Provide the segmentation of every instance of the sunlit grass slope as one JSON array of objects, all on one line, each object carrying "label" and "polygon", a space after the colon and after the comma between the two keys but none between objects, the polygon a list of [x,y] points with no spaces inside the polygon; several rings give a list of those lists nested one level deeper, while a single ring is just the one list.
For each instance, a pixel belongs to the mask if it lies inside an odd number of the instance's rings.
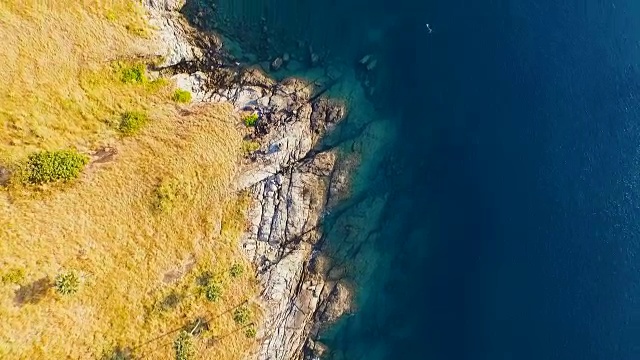
[{"label": "sunlit grass slope", "polygon": [[[237,118],[230,105],[195,105],[176,101],[173,87],[166,81],[150,80],[142,64],[152,60],[155,52],[153,29],[148,28],[140,4],[126,0],[98,1],[44,1],[0,0],[0,75],[3,85],[0,95],[0,167],[12,175],[0,190],[0,359],[111,359],[132,358],[175,359],[177,355],[193,355],[197,358],[238,359],[252,347],[257,310],[251,301],[256,286],[251,272],[238,250],[237,240],[244,229],[246,198],[233,192],[232,184],[243,145]],[[53,159],[53,153],[81,159],[79,176],[72,180],[31,182],[20,175],[37,153],[43,159]]]}]

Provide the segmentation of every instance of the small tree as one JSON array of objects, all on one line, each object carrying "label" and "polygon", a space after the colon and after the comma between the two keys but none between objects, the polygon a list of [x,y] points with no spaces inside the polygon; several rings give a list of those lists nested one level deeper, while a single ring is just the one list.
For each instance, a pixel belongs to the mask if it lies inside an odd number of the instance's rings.
[{"label": "small tree", "polygon": [[54,286],[57,292],[62,295],[71,295],[76,293],[79,289],[80,284],[80,280],[77,274],[71,271],[59,274],[55,279],[55,283]]},{"label": "small tree", "polygon": [[175,353],[175,360],[191,360],[195,354],[193,340],[193,336],[189,333],[183,330],[180,333],[174,342],[173,346]]},{"label": "small tree", "polygon": [[237,324],[242,325],[243,325],[249,322],[251,318],[251,311],[246,306],[242,306],[234,310],[233,315],[233,319]]},{"label": "small tree", "polygon": [[221,297],[222,293],[222,289],[219,284],[214,283],[210,283],[212,284],[208,284],[204,289],[204,292],[205,296],[209,301],[214,302],[218,300]]}]

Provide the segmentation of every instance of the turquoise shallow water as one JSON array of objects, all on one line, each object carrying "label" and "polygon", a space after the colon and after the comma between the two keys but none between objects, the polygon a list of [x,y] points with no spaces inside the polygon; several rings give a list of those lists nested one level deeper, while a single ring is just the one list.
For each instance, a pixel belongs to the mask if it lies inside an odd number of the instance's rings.
[{"label": "turquoise shallow water", "polygon": [[[349,98],[352,114],[342,129],[327,141],[339,141],[363,133],[346,151],[362,153],[363,164],[354,175],[354,193],[324,218],[329,251],[349,265],[357,290],[358,311],[324,333],[323,339],[332,349],[332,359],[640,359],[640,124],[640,5],[635,2],[493,0],[484,2],[423,0],[369,1],[220,1],[206,19],[242,43],[262,50],[253,61],[285,52],[307,56],[309,47],[336,66],[353,67],[364,54],[373,54],[379,61],[371,81],[376,87],[376,96],[366,99],[356,78],[349,76],[332,93]],[[265,25],[272,33],[260,36]]]}]

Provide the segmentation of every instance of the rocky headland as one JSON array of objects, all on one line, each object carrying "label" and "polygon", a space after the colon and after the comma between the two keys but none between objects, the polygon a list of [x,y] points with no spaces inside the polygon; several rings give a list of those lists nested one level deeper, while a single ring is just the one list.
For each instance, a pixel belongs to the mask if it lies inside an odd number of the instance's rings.
[{"label": "rocky headland", "polygon": [[[144,4],[149,12],[151,24],[157,28],[160,47],[159,54],[165,59],[155,70],[162,75],[174,78],[179,87],[192,92],[195,102],[231,102],[238,112],[249,111],[259,114],[259,120],[246,140],[259,145],[248,153],[237,180],[237,190],[249,192],[251,201],[248,217],[250,224],[241,242],[245,254],[255,266],[261,290],[258,301],[264,311],[258,335],[258,347],[251,357],[257,359],[288,359],[317,358],[325,347],[314,340],[323,324],[333,322],[349,310],[351,301],[349,286],[341,280],[341,272],[322,251],[323,236],[320,224],[329,207],[348,192],[348,174],[353,161],[339,162],[336,149],[322,145],[321,139],[346,116],[345,104],[338,100],[324,97],[323,92],[338,79],[329,75],[313,83],[294,78],[277,81],[269,77],[259,68],[244,66],[222,50],[222,42],[219,36],[194,29],[179,11],[183,4],[181,0],[145,0]],[[282,59],[276,60],[270,66],[281,66]]]}]

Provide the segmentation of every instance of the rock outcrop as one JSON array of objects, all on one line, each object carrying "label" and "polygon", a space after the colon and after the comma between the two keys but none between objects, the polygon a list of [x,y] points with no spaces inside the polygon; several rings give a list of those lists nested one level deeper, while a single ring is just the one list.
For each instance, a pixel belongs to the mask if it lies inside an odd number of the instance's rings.
[{"label": "rock outcrop", "polygon": [[145,4],[151,14],[151,22],[159,29],[161,42],[165,45],[164,63],[160,71],[175,78],[179,86],[192,92],[196,101],[229,101],[240,111],[252,111],[260,115],[250,140],[260,144],[260,148],[251,153],[237,182],[238,189],[248,190],[254,200],[249,212],[250,226],[241,243],[243,250],[257,268],[257,276],[262,288],[259,300],[264,309],[263,323],[258,333],[259,347],[253,357],[259,359],[288,359],[315,358],[324,350],[323,346],[309,339],[309,335],[318,331],[320,323],[333,321],[349,310],[350,300],[349,288],[336,279],[330,279],[326,276],[331,269],[328,259],[322,256],[320,225],[331,196],[339,197],[345,188],[345,167],[336,167],[336,152],[318,147],[321,137],[345,116],[345,107],[342,103],[319,96],[323,90],[298,79],[292,79],[276,82],[257,69],[242,67],[220,51],[221,44],[215,35],[198,33],[176,12],[181,2],[169,0],[146,0]]}]

